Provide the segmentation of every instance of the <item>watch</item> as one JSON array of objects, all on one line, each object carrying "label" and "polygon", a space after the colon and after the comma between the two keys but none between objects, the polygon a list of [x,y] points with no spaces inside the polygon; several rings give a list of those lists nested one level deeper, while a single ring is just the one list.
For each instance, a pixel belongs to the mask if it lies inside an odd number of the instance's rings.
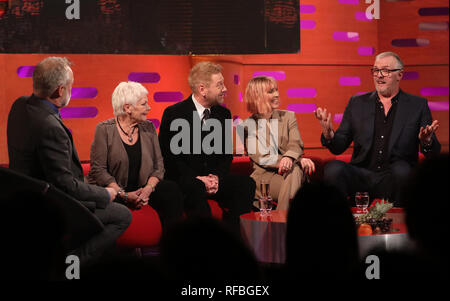
[{"label": "watch", "polygon": [[[121,188],[118,192],[119,196],[126,201],[127,199],[127,192],[126,192],[122,189]],[[120,194],[123,193],[123,196]]]}]

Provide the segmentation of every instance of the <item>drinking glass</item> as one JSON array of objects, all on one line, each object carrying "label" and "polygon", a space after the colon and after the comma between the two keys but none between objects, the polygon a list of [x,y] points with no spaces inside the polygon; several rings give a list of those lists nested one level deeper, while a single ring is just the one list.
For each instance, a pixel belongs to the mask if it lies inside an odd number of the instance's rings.
[{"label": "drinking glass", "polygon": [[259,199],[259,203],[260,213],[261,216],[266,216],[271,214],[273,204],[272,199],[269,195],[268,197],[264,198],[263,197]]},{"label": "drinking glass", "polygon": [[263,215],[270,215],[272,208],[273,202],[272,204],[272,199],[270,196],[269,185],[269,181],[263,180],[262,180],[260,184],[261,199],[260,197],[259,202],[260,214]]},{"label": "drinking glass", "polygon": [[270,192],[269,181],[265,180],[261,180],[260,185],[260,191],[263,198],[267,198],[269,196]]},{"label": "drinking glass", "polygon": [[358,212],[367,213],[367,208],[369,204],[369,193],[367,192],[356,192],[355,197],[355,201]]}]

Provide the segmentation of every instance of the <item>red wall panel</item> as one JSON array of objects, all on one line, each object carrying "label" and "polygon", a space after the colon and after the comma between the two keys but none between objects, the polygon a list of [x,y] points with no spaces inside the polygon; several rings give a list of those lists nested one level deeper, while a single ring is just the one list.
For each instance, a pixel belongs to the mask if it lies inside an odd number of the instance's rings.
[{"label": "red wall panel", "polygon": [[[197,61],[212,60],[222,64],[228,93],[224,104],[232,111],[232,116],[244,119],[248,117],[243,99],[246,85],[255,72],[280,71],[279,87],[282,109],[290,108],[294,105],[306,111],[296,114],[307,154],[325,156],[328,152],[322,149],[319,141],[320,127],[310,109],[316,107],[325,107],[335,114],[342,113],[350,97],[354,94],[373,90],[373,82],[368,70],[373,63],[376,53],[383,51],[396,51],[405,62],[405,72],[409,72],[409,79],[402,80],[401,87],[407,92],[426,97],[433,106],[433,118],[438,119],[441,125],[437,133],[444,150],[448,151],[449,136],[448,93],[449,82],[448,71],[448,0],[380,1],[381,19],[368,21],[361,17],[368,5],[362,0],[355,4],[344,4],[337,0],[301,0],[301,52],[296,54],[259,55],[158,56],[154,55],[65,55],[74,62],[75,87],[95,87],[98,92],[96,98],[72,99],[69,107],[91,106],[97,108],[98,114],[92,118],[73,118],[63,120],[73,132],[75,142],[81,160],[89,160],[89,152],[96,123],[112,117],[111,94],[120,81],[126,81],[130,72],[157,72],[160,76],[160,82],[143,84],[149,91],[149,102],[152,109],[147,117],[160,120],[163,109],[174,102],[155,102],[154,92],[180,92],[185,99],[190,93],[187,78],[189,70]],[[0,164],[8,162],[6,139],[6,122],[10,106],[17,97],[30,94],[32,90],[31,78],[18,77],[17,70],[20,66],[32,66],[48,55],[38,55],[0,54]],[[397,47],[392,45],[392,39],[429,39],[429,45],[420,47]],[[420,16],[419,9],[429,7],[447,7],[447,15],[433,16]],[[447,29],[436,26],[435,30],[422,30],[418,25],[424,22],[447,22]],[[289,97],[291,89],[307,89],[305,96]],[[336,40],[336,32],[348,32],[350,39],[346,41]],[[424,88],[431,88],[439,91],[438,95],[425,95]],[[349,85],[344,85],[342,77],[350,77]],[[339,114],[334,123],[335,128],[339,125]]]}]

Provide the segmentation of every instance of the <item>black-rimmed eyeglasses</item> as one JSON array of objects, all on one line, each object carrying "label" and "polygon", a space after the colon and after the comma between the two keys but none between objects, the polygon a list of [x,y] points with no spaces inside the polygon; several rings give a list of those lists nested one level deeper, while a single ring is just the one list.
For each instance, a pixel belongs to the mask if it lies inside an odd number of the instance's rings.
[{"label": "black-rimmed eyeglasses", "polygon": [[392,72],[399,71],[403,69],[386,69],[370,68],[371,72],[374,77],[378,76],[379,73],[381,73],[381,76],[385,77],[389,77]]}]

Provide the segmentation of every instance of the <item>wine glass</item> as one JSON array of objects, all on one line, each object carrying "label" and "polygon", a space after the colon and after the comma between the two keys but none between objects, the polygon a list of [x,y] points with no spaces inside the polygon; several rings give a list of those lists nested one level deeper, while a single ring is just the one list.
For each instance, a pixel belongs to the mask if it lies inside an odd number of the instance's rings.
[{"label": "wine glass", "polygon": [[358,210],[358,212],[367,213],[367,208],[369,204],[369,193],[367,192],[356,192],[355,197],[355,203]]}]

